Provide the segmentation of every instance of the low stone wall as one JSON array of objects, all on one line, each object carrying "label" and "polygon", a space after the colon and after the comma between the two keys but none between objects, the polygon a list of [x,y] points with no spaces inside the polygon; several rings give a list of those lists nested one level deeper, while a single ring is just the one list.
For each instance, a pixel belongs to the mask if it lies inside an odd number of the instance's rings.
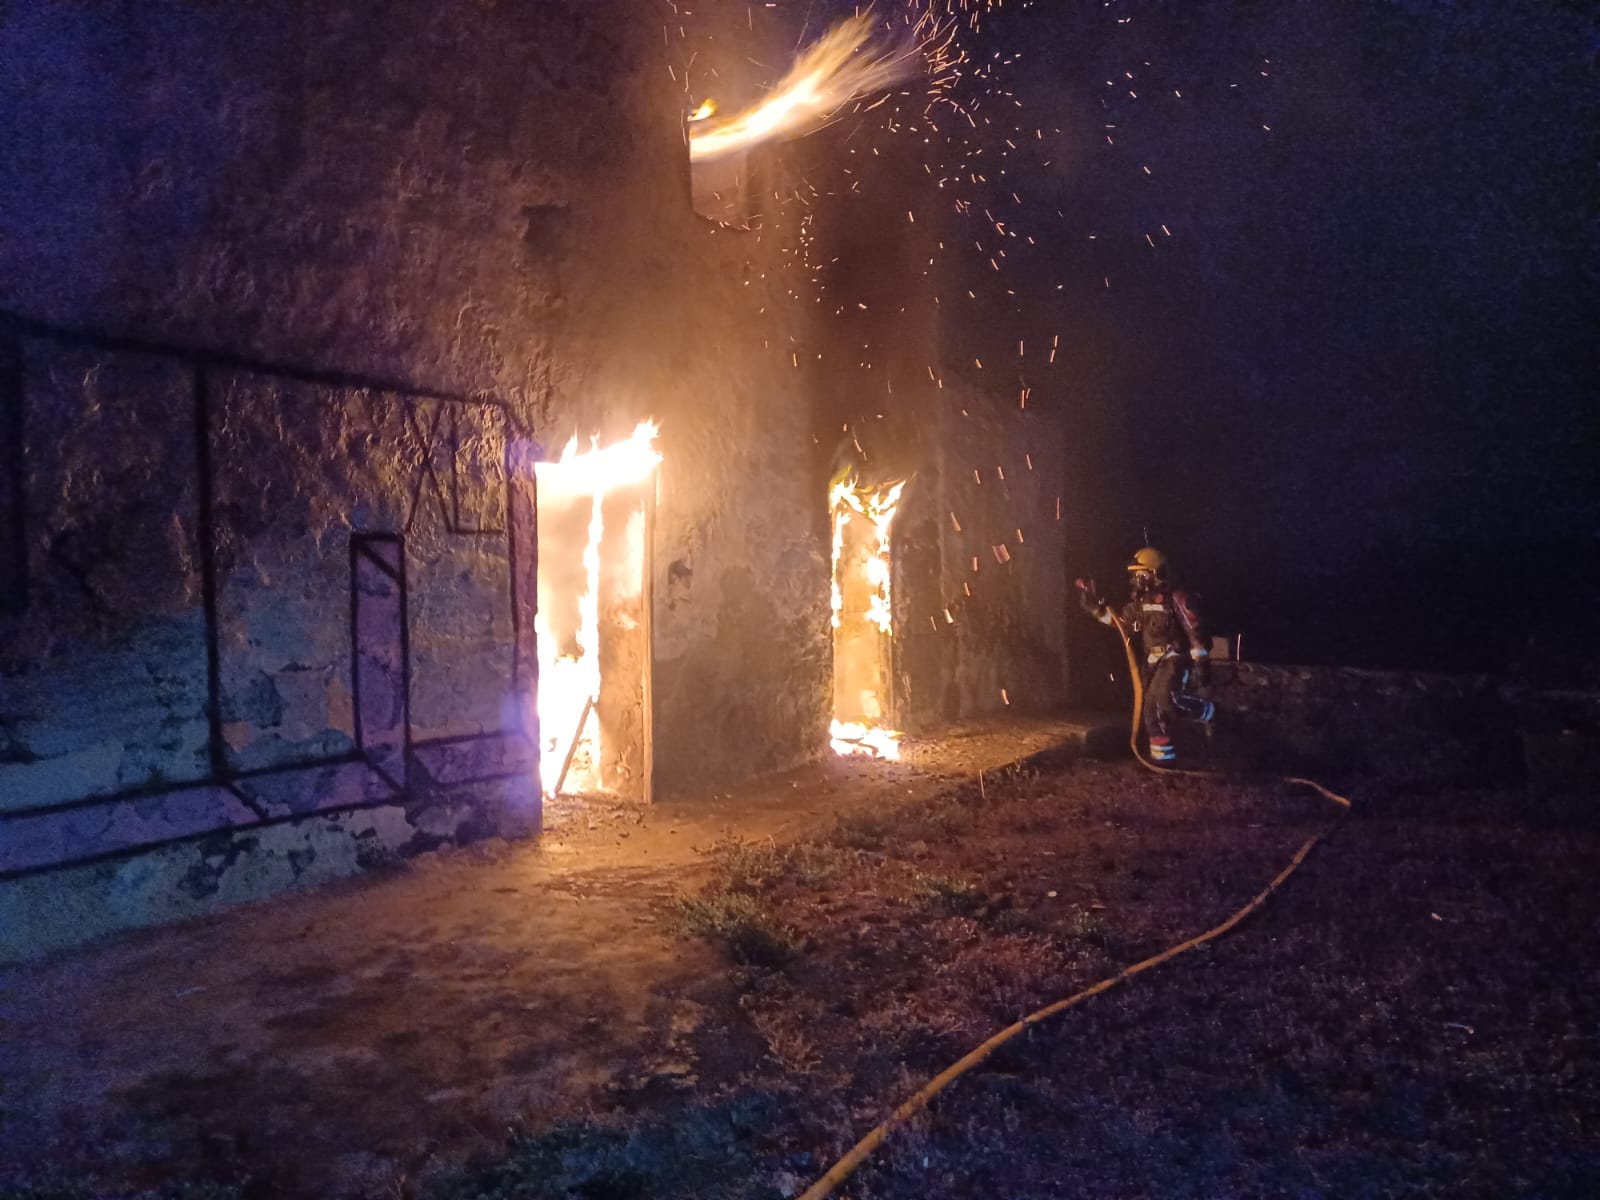
[{"label": "low stone wall", "polygon": [[1508,691],[1508,700],[1515,708],[1526,773],[1531,785],[1544,790],[1579,793],[1592,798],[1596,779],[1600,779],[1600,689],[1589,687],[1553,688],[1514,687]]},{"label": "low stone wall", "polygon": [[1219,707],[1217,752],[1282,768],[1382,774],[1386,779],[1460,780],[1514,775],[1520,768],[1518,710],[1506,700],[1499,680],[1489,675],[1443,675],[1413,672],[1217,661],[1213,666],[1210,694]]},{"label": "low stone wall", "polygon": [[[121,931],[193,917],[396,864],[421,852],[493,838],[519,838],[538,834],[542,811],[532,763],[490,779],[469,777],[484,764],[485,754],[467,755],[455,746],[418,752],[405,790],[393,790],[358,763],[262,778],[282,793],[283,805],[264,820],[251,811],[233,828],[214,828],[216,809],[203,794],[194,801],[210,831],[193,836],[171,819],[184,811],[186,791],[155,794],[114,808],[42,814],[19,831],[13,822],[11,850],[26,850],[35,842],[54,857],[76,858],[70,865],[0,875],[0,963],[29,958]],[[116,845],[94,857],[85,854],[116,837],[137,842],[134,851]],[[369,797],[358,805],[347,804],[351,787],[363,788]]]}]

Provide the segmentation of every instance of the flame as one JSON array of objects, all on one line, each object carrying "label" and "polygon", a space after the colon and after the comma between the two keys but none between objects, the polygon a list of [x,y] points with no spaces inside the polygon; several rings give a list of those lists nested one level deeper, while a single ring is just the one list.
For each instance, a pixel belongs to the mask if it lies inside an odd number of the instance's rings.
[{"label": "flame", "polygon": [[805,51],[766,99],[734,115],[716,120],[709,119],[716,106],[707,100],[693,118],[690,133],[690,161],[706,161],[744,150],[774,138],[799,136],[823,125],[850,100],[893,86],[918,70],[921,59],[919,42],[886,44],[873,38],[873,20],[864,12],[841,22]]},{"label": "flame", "polygon": [[830,508],[834,515],[833,551],[836,568],[833,581],[834,628],[838,627],[842,604],[837,567],[843,548],[843,531],[852,511],[865,517],[874,526],[875,544],[873,555],[866,564],[867,577],[872,589],[868,618],[885,634],[892,633],[892,615],[890,603],[891,572],[889,557],[889,530],[906,480],[871,491],[858,489],[847,479],[834,485],[830,493]]},{"label": "flame", "polygon": [[900,758],[899,740],[902,734],[894,731],[870,727],[863,723],[845,722],[836,719],[831,722],[831,746],[835,753],[843,755],[869,754],[874,757],[894,761]]},{"label": "flame", "polygon": [[558,460],[534,465],[540,488],[590,498],[590,513],[581,560],[584,589],[578,598],[578,627],[572,640],[575,650],[562,653],[561,639],[542,605],[534,620],[540,668],[536,701],[541,735],[540,776],[543,793],[553,796],[568,753],[574,743],[587,750],[590,763],[599,764],[600,730],[591,710],[600,694],[599,643],[600,547],[604,533],[603,500],[610,491],[644,481],[662,460],[653,444],[659,429],[653,421],[640,422],[628,439],[604,448],[592,437],[590,451],[579,454],[576,434],[567,444]]},{"label": "flame", "polygon": [[710,98],[706,98],[687,119],[691,123],[703,121],[714,115],[717,110],[716,102]]},{"label": "flame", "polygon": [[[886,638],[893,633],[890,549],[890,530],[906,480],[871,489],[859,487],[851,477],[832,485],[828,499],[833,520],[831,597],[832,625],[837,631],[843,618],[843,590],[840,575],[845,568],[844,541],[846,528],[855,517],[864,518],[871,527],[870,551],[863,568],[869,588],[866,618]],[[886,759],[899,759],[899,733],[873,725],[836,719],[832,723],[832,747],[839,754],[867,753]],[[885,696],[874,695],[867,709],[883,712]]]}]

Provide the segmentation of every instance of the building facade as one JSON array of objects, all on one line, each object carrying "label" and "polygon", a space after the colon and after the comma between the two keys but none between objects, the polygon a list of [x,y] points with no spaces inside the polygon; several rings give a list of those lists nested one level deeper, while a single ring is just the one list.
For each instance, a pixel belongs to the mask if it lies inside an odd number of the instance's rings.
[{"label": "building facade", "polygon": [[[894,664],[903,727],[1061,698],[1060,551],[1050,546],[1048,466],[954,499],[969,470],[991,475],[1022,445],[1005,419],[962,420],[910,387],[881,401],[854,387],[852,338],[818,299],[796,248],[823,226],[776,156],[738,228],[696,214],[685,142],[686,97],[655,5],[622,0],[442,5],[164,0],[112,8],[53,0],[6,10],[0,39],[0,440],[0,957],[345,875],[444,843],[539,829],[539,571],[554,553],[541,539],[535,471],[573,437],[613,443],[647,420],[659,427],[644,552],[646,790],[737,780],[824,753],[832,704],[828,490],[844,437],[911,482],[896,527]],[[982,522],[988,606],[970,604],[973,553],[947,514],[963,510]],[[1018,525],[997,489],[1009,486],[1040,522],[1036,554],[992,534]],[[737,53],[743,5],[703,15],[700,34]],[[938,358],[939,329],[905,328],[905,375]]]}]

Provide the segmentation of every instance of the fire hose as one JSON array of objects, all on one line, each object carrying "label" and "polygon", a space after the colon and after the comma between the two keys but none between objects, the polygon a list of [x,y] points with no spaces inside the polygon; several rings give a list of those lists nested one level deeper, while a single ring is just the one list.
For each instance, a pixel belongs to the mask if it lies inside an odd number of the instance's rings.
[{"label": "fire hose", "polygon": [[[1298,869],[1313,849],[1340,825],[1352,806],[1347,798],[1306,777],[1283,776],[1283,783],[1307,787],[1337,806],[1335,820],[1303,842],[1288,862],[1258,894],[1220,923],[1207,930],[1140,961],[1084,989],[1030,1013],[996,1033],[926,1083],[880,1124],[863,1137],[797,1200],[824,1200],[896,1131],[924,1109],[946,1086],[990,1057],[999,1048],[1041,1022],[1194,949],[1223,937],[1257,911]],[[1135,759],[1147,769],[1164,776],[1208,777],[1214,772],[1178,770],[1158,767],[1141,754],[1138,741],[1145,686],[1126,626],[1114,613],[1112,619],[1126,653],[1134,695],[1130,745]]]}]

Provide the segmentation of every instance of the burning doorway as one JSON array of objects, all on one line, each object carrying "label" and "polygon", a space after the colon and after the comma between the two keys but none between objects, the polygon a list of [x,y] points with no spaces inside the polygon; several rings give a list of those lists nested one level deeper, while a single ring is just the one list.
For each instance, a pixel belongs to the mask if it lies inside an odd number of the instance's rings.
[{"label": "burning doorway", "polygon": [[893,624],[891,594],[892,575],[890,529],[905,481],[872,488],[859,485],[852,477],[832,485],[829,496],[832,539],[833,717],[831,728],[833,750],[841,754],[864,753],[891,759],[898,757],[893,680]]},{"label": "burning doorway", "polygon": [[655,424],[639,424],[630,438],[603,448],[592,438],[590,450],[580,453],[575,435],[557,461],[535,464],[538,522],[537,616],[535,620],[539,665],[536,703],[539,718],[541,787],[546,796],[600,792],[647,803],[652,792],[651,633],[651,548],[656,476]]}]

